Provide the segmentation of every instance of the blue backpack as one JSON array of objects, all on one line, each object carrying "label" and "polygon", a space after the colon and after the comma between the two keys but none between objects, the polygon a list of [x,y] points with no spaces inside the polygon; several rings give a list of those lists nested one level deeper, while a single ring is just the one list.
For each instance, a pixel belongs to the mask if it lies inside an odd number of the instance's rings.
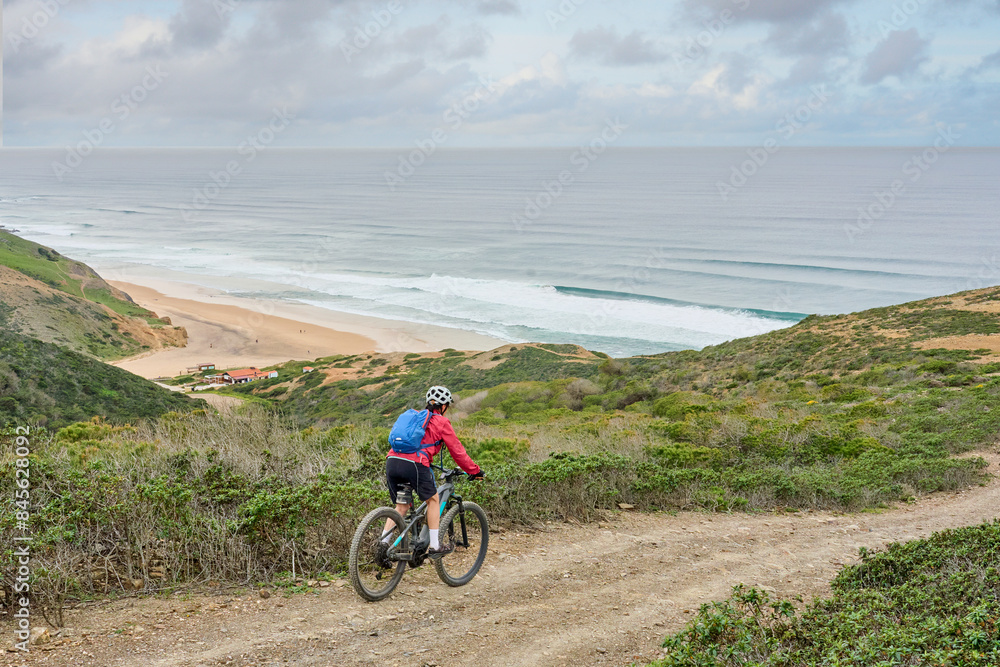
[{"label": "blue backpack", "polygon": [[426,427],[431,415],[428,410],[421,410],[409,409],[398,417],[391,430],[388,441],[393,451],[400,453],[417,453],[423,448],[421,442],[425,435]]}]

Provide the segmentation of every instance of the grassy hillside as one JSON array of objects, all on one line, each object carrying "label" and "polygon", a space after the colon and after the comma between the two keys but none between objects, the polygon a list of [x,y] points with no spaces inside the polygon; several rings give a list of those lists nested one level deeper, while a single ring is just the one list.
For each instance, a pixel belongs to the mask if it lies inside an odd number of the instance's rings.
[{"label": "grassy hillside", "polygon": [[1000,434],[1000,413],[996,412],[1000,364],[1000,289],[993,288],[843,316],[811,317],[789,329],[693,351],[614,360],[572,346],[520,345],[472,355],[451,351],[429,355],[367,355],[311,361],[318,371],[303,375],[301,362],[282,366],[277,379],[227,390],[272,403],[301,426],[320,428],[346,423],[386,425],[403,407],[419,405],[427,385],[444,383],[460,396],[452,417],[474,453],[494,460],[550,465],[559,456],[564,472],[600,469],[615,479],[591,500],[607,505],[619,496],[642,506],[703,506],[714,508],[809,506],[853,509],[965,484],[975,480],[976,460],[953,461],[952,456],[991,442]]},{"label": "grassy hillside", "polygon": [[55,251],[0,230],[0,327],[72,349],[102,359],[115,359],[168,345],[184,345],[187,332],[136,304],[125,294],[110,285],[85,264],[69,259]]},{"label": "grassy hillside", "polygon": [[[510,383],[567,380],[580,377],[595,377],[598,373],[598,363],[608,356],[589,352],[574,345],[528,344],[505,346],[492,351],[473,354],[450,350],[427,354],[367,354],[331,357],[308,362],[292,362],[274,367],[279,370],[279,378],[238,386],[225,391],[239,395],[256,397],[271,401],[303,426],[323,427],[343,422],[359,423],[374,420],[381,421],[420,401],[429,386],[443,383],[460,396],[471,396],[480,390]],[[306,374],[301,371],[306,366],[313,366],[317,371]],[[463,412],[472,405],[468,403],[458,411]]]},{"label": "grassy hillside", "polygon": [[[783,396],[791,401],[850,404],[855,385],[871,399],[875,395],[864,387],[898,387],[922,380],[925,388],[975,386],[980,376],[993,374],[1000,359],[1000,289],[992,288],[840,316],[812,316],[791,328],[698,350],[616,360],[569,345],[534,344],[505,346],[489,352],[469,354],[451,350],[433,354],[373,354],[326,358],[277,366],[280,378],[235,388],[236,392],[273,401],[303,425],[382,419],[409,405],[418,404],[427,385],[441,383],[467,399],[486,390],[488,398],[458,404],[456,411],[483,422],[495,420],[505,423],[544,418],[623,411],[661,417],[673,401],[708,405],[718,400],[751,399],[770,403]],[[316,373],[302,374],[305,365],[316,367]],[[680,391],[690,393],[658,404]]]},{"label": "grassy hillside", "polygon": [[[149,585],[204,580],[251,582],[281,576],[294,552],[299,571],[315,573],[343,568],[348,540],[360,515],[387,500],[382,481],[387,432],[398,410],[419,404],[429,383],[446,383],[460,398],[451,415],[461,441],[487,472],[487,482],[467,486],[463,494],[487,507],[493,521],[527,524],[554,517],[587,520],[623,502],[642,510],[701,508],[711,511],[794,511],[808,507],[847,510],[882,506],[932,492],[963,488],[982,481],[983,459],[955,455],[995,444],[1000,431],[999,287],[848,316],[811,318],[790,329],[702,350],[616,360],[569,345],[509,345],[487,353],[375,354],[282,364],[278,378],[225,390],[252,400],[244,411],[230,416],[198,411],[123,426],[110,423],[77,424],[36,439],[32,476],[38,476],[35,558],[52,566],[48,590],[100,595],[138,577]],[[98,545],[118,540],[127,534],[133,549],[118,551],[114,559],[94,556]],[[11,492],[12,475],[0,475],[0,494]],[[0,455],[0,470],[14,466],[10,452]],[[47,378],[42,369],[55,361],[31,371],[32,378]],[[69,530],[65,516],[77,517]]]},{"label": "grassy hillside", "polygon": [[841,665],[953,665],[965,667],[988,667],[1000,664],[1000,520],[984,525],[945,531],[925,539],[892,545],[879,553],[862,552],[862,563],[845,568],[835,577],[831,598],[815,600],[799,613],[789,601],[773,600],[766,591],[738,586],[728,600],[705,605],[683,631],[665,640],[667,655],[649,667],[785,667]]},{"label": "grassy hillside", "polygon": [[118,422],[123,422],[156,417],[173,410],[190,410],[201,404],[181,394],[164,389],[139,377],[76,352],[48,343],[0,329],[0,424],[30,425],[35,424],[57,427],[98,416]]}]

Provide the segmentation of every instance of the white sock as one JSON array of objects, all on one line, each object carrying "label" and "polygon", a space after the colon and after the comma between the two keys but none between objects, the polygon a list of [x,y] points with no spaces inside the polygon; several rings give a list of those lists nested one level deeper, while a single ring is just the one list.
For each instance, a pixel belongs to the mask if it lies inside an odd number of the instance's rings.
[{"label": "white sock", "polygon": [[439,548],[439,529],[429,529],[430,539],[430,548],[435,549]]},{"label": "white sock", "polygon": [[387,544],[390,542],[390,538],[392,534],[392,531],[384,531],[382,535],[381,540],[383,543]]}]

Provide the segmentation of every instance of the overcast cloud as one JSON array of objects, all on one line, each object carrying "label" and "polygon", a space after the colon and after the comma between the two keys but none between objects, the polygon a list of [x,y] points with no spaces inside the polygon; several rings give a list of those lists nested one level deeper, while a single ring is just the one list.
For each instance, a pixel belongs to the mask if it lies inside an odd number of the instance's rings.
[{"label": "overcast cloud", "polygon": [[916,29],[893,32],[869,54],[865,61],[865,70],[861,79],[862,83],[873,84],[881,83],[886,77],[892,76],[904,78],[916,72],[917,68],[928,59],[926,54],[930,41],[921,37]]},{"label": "overcast cloud", "polygon": [[578,30],[569,42],[571,53],[585,57],[591,57],[609,66],[624,66],[662,62],[666,54],[660,53],[654,41],[637,30],[621,37],[614,26],[608,28],[600,26],[590,30]]},{"label": "overcast cloud", "polygon": [[826,86],[831,98],[791,140],[802,145],[920,145],[947,124],[978,145],[998,145],[1000,130],[994,118],[1000,97],[1000,4],[995,0],[915,0],[869,4],[856,0],[542,0],[533,4],[515,0],[106,0],[8,0],[4,4],[4,145],[69,145],[108,117],[116,121],[105,145],[236,145],[282,108],[296,115],[282,139],[286,145],[388,147],[411,145],[442,125],[449,109],[475,98],[475,107],[449,135],[450,146],[518,146],[577,145],[612,118],[630,124],[622,145],[757,145],[773,133],[776,121],[806,102],[815,86]]}]

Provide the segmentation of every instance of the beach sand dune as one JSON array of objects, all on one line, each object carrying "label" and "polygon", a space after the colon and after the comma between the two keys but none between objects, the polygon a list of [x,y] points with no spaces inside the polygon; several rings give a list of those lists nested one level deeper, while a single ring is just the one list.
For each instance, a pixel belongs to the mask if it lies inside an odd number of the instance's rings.
[{"label": "beach sand dune", "polygon": [[343,314],[307,305],[243,299],[195,286],[169,283],[145,286],[121,282],[111,283],[128,294],[138,303],[188,330],[188,345],[182,348],[169,348],[118,361],[114,365],[146,378],[176,376],[201,363],[212,363],[219,369],[254,366],[260,368],[290,360],[310,360],[340,354],[355,354],[371,351],[404,351],[425,352],[451,347],[468,350],[487,350],[503,344],[502,340],[459,330]]}]

